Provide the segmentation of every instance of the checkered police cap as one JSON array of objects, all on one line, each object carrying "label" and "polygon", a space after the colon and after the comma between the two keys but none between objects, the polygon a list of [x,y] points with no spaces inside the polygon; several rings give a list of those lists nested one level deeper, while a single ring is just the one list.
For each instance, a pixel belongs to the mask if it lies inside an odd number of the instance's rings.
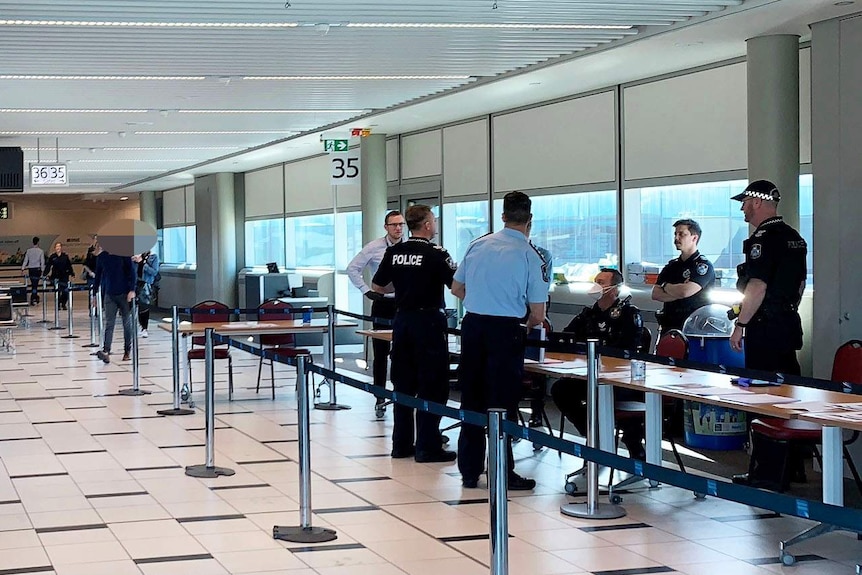
[{"label": "checkered police cap", "polygon": [[750,183],[743,192],[732,197],[731,200],[743,201],[749,198],[753,198],[768,201],[779,202],[781,198],[780,193],[775,184],[767,180],[757,180]]}]

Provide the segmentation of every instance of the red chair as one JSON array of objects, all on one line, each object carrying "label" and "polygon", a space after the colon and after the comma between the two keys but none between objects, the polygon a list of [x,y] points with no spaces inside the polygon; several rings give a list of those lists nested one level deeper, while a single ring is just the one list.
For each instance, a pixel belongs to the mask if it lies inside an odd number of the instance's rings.
[{"label": "red chair", "polygon": [[677,359],[684,359],[688,357],[688,342],[686,337],[679,329],[670,329],[659,338],[656,347],[656,355],[663,357]]},{"label": "red chair", "polygon": [[[816,424],[797,420],[786,420],[775,418],[758,418],[751,422],[752,442],[752,451],[749,467],[749,480],[759,483],[764,483],[780,492],[787,490],[793,474],[804,475],[803,459],[808,451],[812,452],[822,469],[822,458],[817,446],[822,440],[822,427]],[[862,340],[850,340],[839,347],[835,355],[831,378],[834,381],[862,384]],[[843,442],[844,456],[858,489],[862,494],[862,480],[848,450],[847,446],[857,440],[860,435],[859,431],[854,431],[849,439]]]},{"label": "red chair", "polygon": [[[262,350],[276,350],[278,354],[290,357],[295,357],[299,355],[311,355],[309,349],[297,348],[294,334],[265,334],[260,336],[260,345]],[[258,320],[263,322],[295,319],[293,314],[285,312],[293,309],[291,305],[278,299],[274,299],[263,302],[258,308]],[[274,361],[269,360],[271,370],[272,394],[272,399],[275,399]],[[260,356],[256,393],[259,393],[263,362],[264,358]]]},{"label": "red chair", "polygon": [[[191,323],[228,323],[231,319],[230,308],[224,304],[213,300],[208,300],[197,304],[191,308]],[[191,360],[205,360],[205,336],[192,336],[192,346],[187,355],[190,382],[192,379]],[[232,400],[233,386],[232,360],[229,346],[225,344],[214,346],[214,359],[219,360],[227,359],[228,363],[229,385],[229,400]],[[194,346],[202,346],[197,348]]]}]

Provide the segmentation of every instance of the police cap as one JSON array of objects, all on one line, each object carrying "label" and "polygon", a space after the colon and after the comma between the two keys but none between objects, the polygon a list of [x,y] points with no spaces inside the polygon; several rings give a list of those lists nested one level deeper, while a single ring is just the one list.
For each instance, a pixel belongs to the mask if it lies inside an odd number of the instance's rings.
[{"label": "police cap", "polygon": [[779,202],[781,198],[780,193],[775,184],[767,180],[757,180],[750,183],[743,192],[732,197],[731,200],[742,201],[751,198],[759,199],[767,201]]}]

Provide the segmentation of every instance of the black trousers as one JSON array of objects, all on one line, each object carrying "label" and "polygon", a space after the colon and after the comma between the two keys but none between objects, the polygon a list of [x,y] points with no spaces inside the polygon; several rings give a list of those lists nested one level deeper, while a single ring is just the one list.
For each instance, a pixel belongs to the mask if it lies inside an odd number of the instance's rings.
[{"label": "black trousers", "polygon": [[[394,317],[392,351],[392,380],[395,391],[433,402],[445,404],[448,399],[448,345],[446,331],[446,318],[440,310],[398,311]],[[417,453],[436,453],[442,449],[439,427],[441,416],[420,411],[415,414],[415,448]],[[414,409],[400,404],[394,404],[393,451],[407,452],[414,446]]]},{"label": "black trousers", "polygon": [[[468,313],[462,322],[461,341],[461,360],[459,368],[459,381],[461,389],[461,409],[485,414],[489,408],[501,408],[507,410],[507,420],[516,421],[518,404],[522,391],[525,332],[518,318],[495,317]],[[461,428],[458,447],[458,466],[464,480],[475,480],[485,470],[486,433],[483,427],[465,424]],[[508,446],[508,469],[511,474],[515,468],[510,439]]]},{"label": "black trousers", "polygon": [[[374,385],[384,387],[387,379],[387,370],[391,347],[391,343],[387,341],[375,338],[372,338],[373,359],[372,372]],[[371,308],[371,315],[376,318],[380,318],[392,320],[395,316],[395,304],[394,299],[387,299],[380,301],[373,301]],[[390,329],[394,326],[373,322],[373,329]]]},{"label": "black trousers", "polygon": [[787,317],[778,318],[771,322],[765,321],[753,322],[746,328],[744,338],[745,368],[777,372],[784,374],[800,375],[801,370],[796,353],[797,345],[801,340],[801,325],[797,326],[798,317],[787,313]]},{"label": "black trousers", "polygon": [[37,302],[41,301],[38,292],[42,272],[41,268],[28,268],[28,276],[30,281],[31,297],[31,303]]},{"label": "black trousers", "polygon": [[58,305],[61,307],[66,307],[69,299],[68,292],[69,282],[67,277],[65,280],[59,278],[52,280],[57,282],[57,290]]},{"label": "black trousers", "polygon": [[[576,428],[580,434],[586,437],[588,408],[587,401],[587,386],[584,381],[567,378],[562,378],[553,384],[551,391],[552,398],[560,411]],[[622,440],[631,455],[638,455],[643,449],[642,442],[644,438],[644,431],[640,421],[624,420],[617,423],[618,428],[622,433]],[[633,390],[617,387],[614,391],[614,401],[644,401],[644,393]]]}]

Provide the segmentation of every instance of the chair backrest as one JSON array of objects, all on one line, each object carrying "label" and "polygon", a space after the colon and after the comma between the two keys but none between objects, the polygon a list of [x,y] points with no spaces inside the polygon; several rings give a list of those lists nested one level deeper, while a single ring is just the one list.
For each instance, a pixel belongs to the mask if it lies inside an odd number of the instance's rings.
[{"label": "chair backrest", "polygon": [[[293,313],[285,313],[285,310],[292,310],[293,306],[278,299],[272,299],[264,302],[258,307],[258,321],[264,322],[268,321],[289,320],[296,319]],[[294,334],[265,334],[260,336],[260,344],[267,346],[295,346],[295,338]],[[277,311],[281,310],[281,313],[265,313],[270,310]]]},{"label": "chair backrest", "polygon": [[652,334],[650,329],[644,326],[639,344],[639,349],[636,351],[640,351],[644,353],[649,353],[651,349]]},{"label": "chair backrest", "polygon": [[688,354],[688,342],[686,336],[680,330],[672,329],[662,335],[656,345],[656,355],[676,359],[686,359]]},{"label": "chair backrest", "polygon": [[549,319],[545,317],[542,323],[543,326],[545,330],[546,336],[547,337],[554,331],[553,326]]},{"label": "chair backrest", "polygon": [[[229,307],[223,303],[212,300],[208,300],[199,303],[191,308],[191,323],[226,323],[230,322],[231,315],[229,312]],[[205,338],[202,336],[196,336],[192,338],[192,345],[205,345]]]},{"label": "chair backrest", "polygon": [[839,347],[835,354],[831,378],[834,381],[862,384],[862,341],[858,340],[850,340]]}]

